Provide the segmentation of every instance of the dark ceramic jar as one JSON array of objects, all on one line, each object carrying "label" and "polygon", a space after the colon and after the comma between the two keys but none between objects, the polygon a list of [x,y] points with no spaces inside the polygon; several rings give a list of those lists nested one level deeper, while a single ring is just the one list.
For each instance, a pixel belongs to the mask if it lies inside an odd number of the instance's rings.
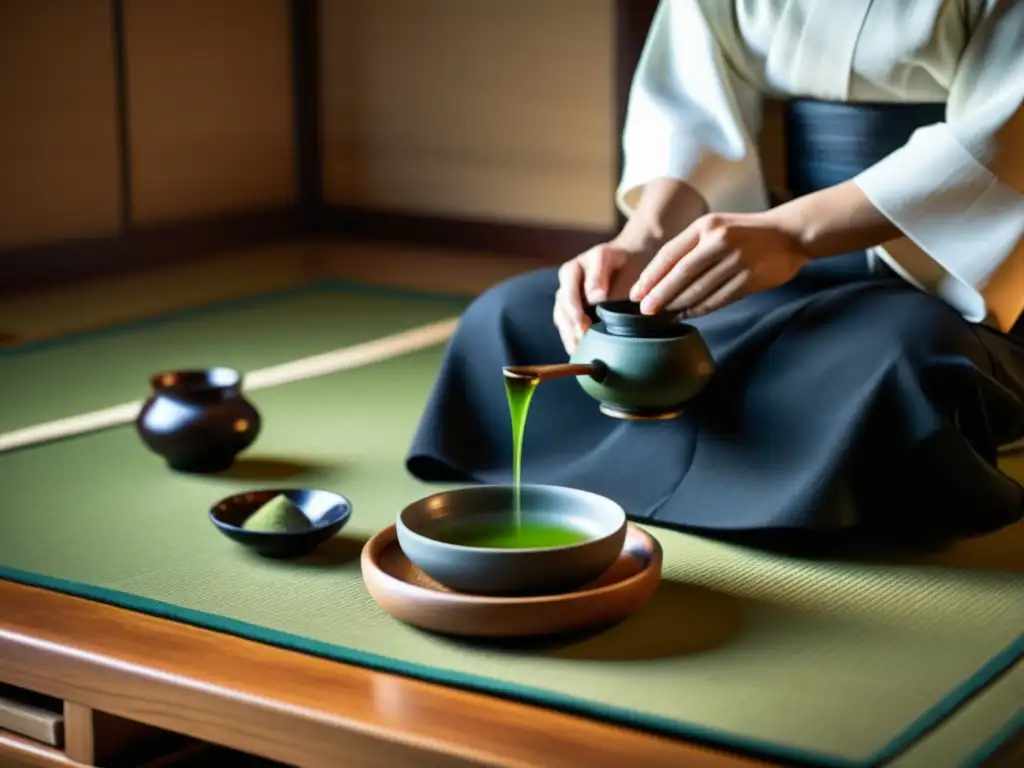
[{"label": "dark ceramic jar", "polygon": [[211,473],[229,469],[237,456],[254,442],[260,430],[261,418],[254,406],[242,395],[242,376],[238,371],[225,367],[161,373],[151,379],[152,393],[143,406],[136,420],[136,428],[143,442],[154,452],[163,457],[171,468],[182,472]]},{"label": "dark ceramic jar", "polygon": [[637,304],[626,300],[599,304],[596,309],[600,321],[586,332],[571,357],[571,363],[598,365],[599,375],[579,375],[578,380],[585,392],[599,402],[604,413],[621,418],[670,418],[680,414],[688,403],[704,389],[715,371],[714,361],[700,333],[692,326],[679,322],[672,314],[642,315]]}]

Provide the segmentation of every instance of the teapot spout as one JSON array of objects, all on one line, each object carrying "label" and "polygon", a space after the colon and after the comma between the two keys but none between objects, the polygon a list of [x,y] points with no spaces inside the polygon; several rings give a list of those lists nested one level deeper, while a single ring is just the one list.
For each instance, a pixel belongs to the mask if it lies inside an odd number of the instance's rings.
[{"label": "teapot spout", "polygon": [[510,366],[503,367],[502,371],[505,378],[518,381],[539,383],[551,379],[569,377],[588,376],[599,382],[603,380],[608,372],[605,365],[598,361],[590,363],[568,363],[544,365]]}]

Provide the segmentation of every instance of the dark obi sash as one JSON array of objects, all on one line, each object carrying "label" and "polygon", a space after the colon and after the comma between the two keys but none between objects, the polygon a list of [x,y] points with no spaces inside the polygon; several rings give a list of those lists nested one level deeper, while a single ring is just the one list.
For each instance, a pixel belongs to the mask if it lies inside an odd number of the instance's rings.
[{"label": "dark obi sash", "polygon": [[916,129],[945,120],[945,105],[940,103],[914,104],[860,104],[825,102],[809,100],[792,100],[784,106],[787,185],[794,196],[800,196],[847,181],[905,144]]},{"label": "dark obi sash", "polygon": [[[997,447],[1024,434],[1024,350],[1005,336],[970,324],[944,302],[913,287],[886,269],[872,268],[862,252],[815,261],[783,287],[747,297],[694,322],[707,342],[718,365],[714,381],[682,417],[670,421],[626,422],[606,417],[573,379],[547,381],[535,394],[527,426],[523,458],[523,481],[572,486],[603,494],[622,503],[631,517],[654,525],[722,533],[796,529],[838,532],[882,530],[930,538],[990,531],[1022,519],[1024,488],[997,469]],[[448,348],[408,456],[408,470],[423,480],[446,482],[510,482],[512,456],[509,414],[500,370],[503,365],[553,363],[567,359],[550,316],[558,278],[553,268],[509,279],[481,295],[466,312]],[[796,99],[786,107],[789,187],[798,196],[845,181],[906,142],[916,129],[943,119],[943,104],[840,104]]]}]

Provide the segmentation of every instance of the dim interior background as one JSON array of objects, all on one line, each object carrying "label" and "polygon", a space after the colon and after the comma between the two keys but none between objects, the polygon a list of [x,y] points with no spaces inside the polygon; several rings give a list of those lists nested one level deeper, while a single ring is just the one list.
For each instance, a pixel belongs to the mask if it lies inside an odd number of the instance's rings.
[{"label": "dim interior background", "polygon": [[[64,285],[63,306],[71,312],[82,285],[99,277],[121,280],[161,267],[165,291],[202,273],[207,293],[222,284],[253,290],[339,270],[357,272],[383,241],[399,270],[409,271],[434,259],[494,265],[493,254],[505,257],[495,276],[566,258],[613,232],[618,224],[612,198],[620,164],[619,137],[626,87],[656,2],[650,0],[57,0],[2,0],[0,12],[0,332],[30,336],[59,330],[36,308],[32,322],[24,319],[38,297]],[[769,108],[763,140],[765,166],[774,186],[783,188],[780,116]],[[255,266],[240,275],[241,253]],[[230,252],[234,267],[216,268]],[[119,289],[122,302],[140,302]]]}]

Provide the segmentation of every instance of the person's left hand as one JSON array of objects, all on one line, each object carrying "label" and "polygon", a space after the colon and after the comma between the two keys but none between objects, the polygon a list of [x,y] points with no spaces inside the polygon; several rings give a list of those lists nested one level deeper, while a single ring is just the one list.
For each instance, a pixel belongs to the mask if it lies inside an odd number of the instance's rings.
[{"label": "person's left hand", "polygon": [[749,294],[778,287],[792,279],[809,258],[798,242],[789,234],[774,226],[761,214],[708,214],[694,221],[687,229],[664,245],[644,270],[630,291],[630,299],[640,303],[644,315],[664,311],[678,312],[687,317],[703,315],[725,306]]}]

